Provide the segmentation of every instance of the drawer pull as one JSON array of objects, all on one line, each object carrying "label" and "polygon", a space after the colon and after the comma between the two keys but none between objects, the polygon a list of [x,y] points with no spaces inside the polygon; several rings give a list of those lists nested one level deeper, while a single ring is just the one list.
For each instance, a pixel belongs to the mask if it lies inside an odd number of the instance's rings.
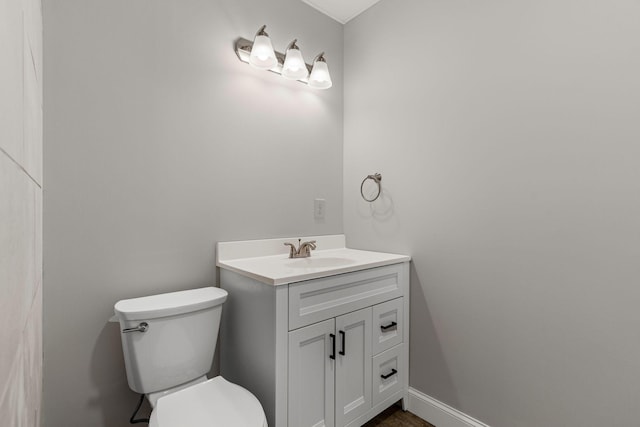
[{"label": "drawer pull", "polygon": [[397,326],[397,323],[394,321],[387,325],[381,325],[381,330],[383,331],[387,331],[389,329],[393,328]]},{"label": "drawer pull", "polygon": [[397,370],[396,369],[392,369],[390,373],[386,375],[382,374],[381,373],[381,378],[386,380],[387,379],[397,374]]},{"label": "drawer pull", "polygon": [[330,338],[332,342],[332,352],[329,357],[331,358],[329,359],[335,360],[335,351],[336,347],[335,342],[335,338],[336,338],[334,334],[330,334]]}]

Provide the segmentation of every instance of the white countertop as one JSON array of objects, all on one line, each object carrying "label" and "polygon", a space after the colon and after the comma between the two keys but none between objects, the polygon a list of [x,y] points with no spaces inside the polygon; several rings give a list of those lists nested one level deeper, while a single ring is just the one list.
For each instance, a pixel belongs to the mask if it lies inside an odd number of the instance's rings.
[{"label": "white countertop", "polygon": [[283,243],[288,242],[297,242],[297,238],[260,240],[237,242],[219,242],[217,248],[217,266],[274,286],[356,271],[364,269],[410,261],[410,256],[351,249],[345,247],[345,240],[344,235],[334,235],[332,236],[323,236],[303,237],[302,241],[316,240],[317,249],[312,251],[310,257],[293,259],[288,258],[289,250]]}]

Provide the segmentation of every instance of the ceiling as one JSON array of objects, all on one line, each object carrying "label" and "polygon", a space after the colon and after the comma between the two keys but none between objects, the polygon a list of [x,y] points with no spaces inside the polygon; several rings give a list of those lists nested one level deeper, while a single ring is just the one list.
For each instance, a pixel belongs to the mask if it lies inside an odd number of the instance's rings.
[{"label": "ceiling", "polygon": [[302,0],[302,1],[339,22],[344,24],[375,4],[381,0]]}]

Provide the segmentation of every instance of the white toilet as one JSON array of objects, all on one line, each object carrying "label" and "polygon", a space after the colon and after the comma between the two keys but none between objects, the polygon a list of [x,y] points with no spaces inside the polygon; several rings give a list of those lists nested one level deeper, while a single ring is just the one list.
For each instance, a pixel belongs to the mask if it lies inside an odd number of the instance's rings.
[{"label": "white toilet", "polygon": [[263,409],[257,398],[244,388],[229,382],[220,376],[210,379],[205,376],[212,364],[219,329],[222,307],[227,295],[226,291],[218,288],[208,287],[199,289],[169,293],[119,301],[115,305],[115,313],[120,325],[126,371],[129,387],[138,393],[145,394],[153,409],[150,419],[149,427],[192,427],[202,426],[247,427],[267,427],[267,421]]}]

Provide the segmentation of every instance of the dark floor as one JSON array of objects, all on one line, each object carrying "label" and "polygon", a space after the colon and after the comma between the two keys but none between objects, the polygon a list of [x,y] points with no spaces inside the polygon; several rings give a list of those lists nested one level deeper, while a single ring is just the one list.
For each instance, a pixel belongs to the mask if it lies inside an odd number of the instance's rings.
[{"label": "dark floor", "polygon": [[408,412],[403,411],[401,407],[394,405],[383,412],[367,423],[362,427],[434,427],[433,425]]}]

